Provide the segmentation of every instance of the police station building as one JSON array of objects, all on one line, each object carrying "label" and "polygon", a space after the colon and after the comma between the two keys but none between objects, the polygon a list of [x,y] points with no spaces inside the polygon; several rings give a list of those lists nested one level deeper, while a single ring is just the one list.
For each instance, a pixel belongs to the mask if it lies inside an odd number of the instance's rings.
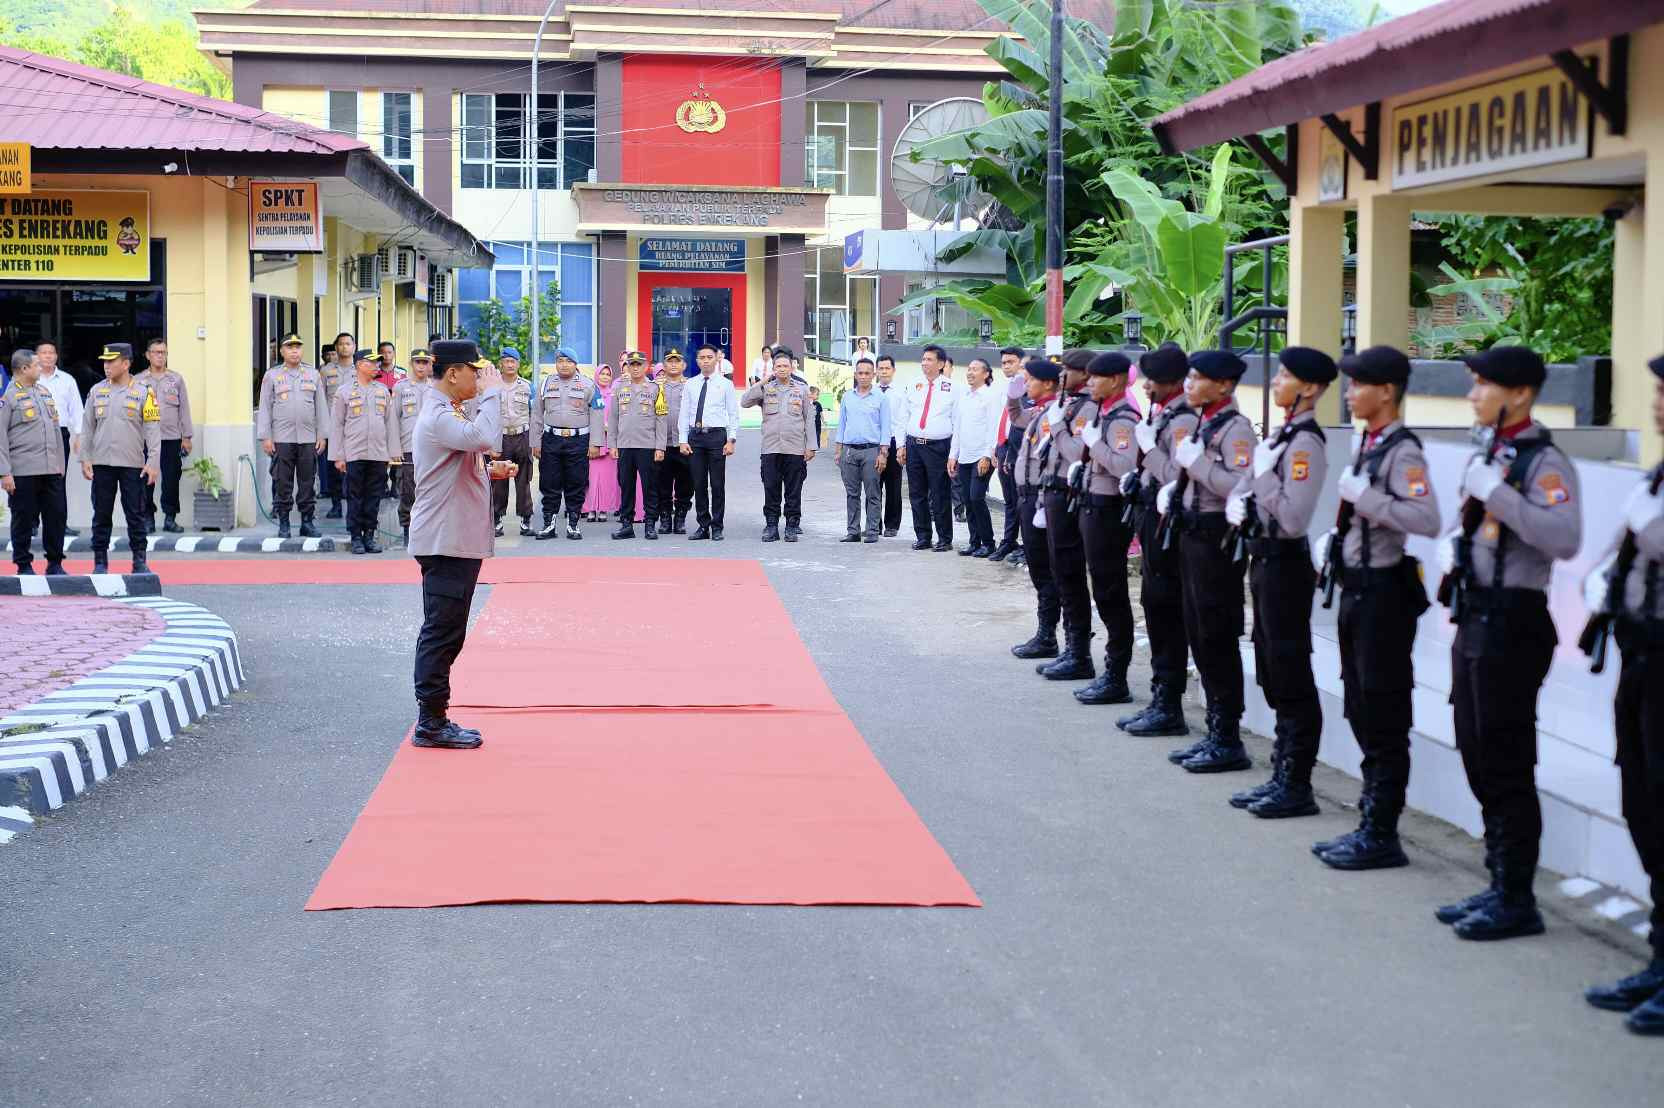
[{"label": "police station building", "polygon": [[[531,104],[529,63],[543,0],[259,0],[239,9],[198,13],[203,48],[230,70],[236,101],[366,140],[429,200],[489,246],[495,268],[459,272],[432,305],[438,329],[473,328],[486,301],[515,306],[530,289],[533,269],[559,285],[561,339],[589,362],[615,362],[619,351],[718,343],[742,373],[766,342],[846,359],[857,335],[891,343],[922,340],[944,324],[929,313],[887,315],[924,276],[844,266],[846,235],[931,226],[907,210],[892,186],[890,162],[902,131],[922,108],[948,98],[980,98],[983,84],[1003,74],[983,50],[1008,29],[970,0],[900,0],[877,7],[863,0],[734,0],[711,6],[686,1],[558,3],[543,39],[538,103]],[[534,183],[539,190],[541,259],[529,256]],[[1092,0],[1071,13],[1108,23],[1108,0]]]}]

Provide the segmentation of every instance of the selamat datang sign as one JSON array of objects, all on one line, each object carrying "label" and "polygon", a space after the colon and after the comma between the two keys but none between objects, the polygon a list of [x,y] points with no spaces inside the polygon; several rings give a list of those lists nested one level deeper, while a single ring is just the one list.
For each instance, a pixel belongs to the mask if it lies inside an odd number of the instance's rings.
[{"label": "selamat datang sign", "polygon": [[1592,114],[1589,104],[1561,70],[1551,67],[1394,109],[1387,147],[1391,162],[1393,189],[1397,190],[1588,158],[1592,151]]},{"label": "selamat datang sign", "polygon": [[317,182],[250,181],[249,188],[248,248],[252,252],[280,254],[321,253],[325,247]]}]

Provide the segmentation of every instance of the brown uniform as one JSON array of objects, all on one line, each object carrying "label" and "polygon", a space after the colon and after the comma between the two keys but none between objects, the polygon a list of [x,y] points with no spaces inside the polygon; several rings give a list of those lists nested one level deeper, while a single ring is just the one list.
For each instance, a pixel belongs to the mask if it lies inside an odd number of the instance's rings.
[{"label": "brown uniform", "polygon": [[27,388],[15,380],[0,393],[0,478],[10,478],[15,486],[9,495],[12,557],[20,573],[32,573],[31,539],[36,523],[40,524],[49,569],[63,561],[66,512],[65,466],[56,403],[49,388],[39,383]]},{"label": "brown uniform", "polygon": [[507,511],[511,483],[515,494],[516,512],[524,527],[528,525],[533,512],[531,489],[532,470],[531,383],[520,377],[503,386],[500,394],[501,412],[501,442],[498,452],[499,457],[517,464],[519,468],[514,479],[493,483],[493,519],[500,521]]}]

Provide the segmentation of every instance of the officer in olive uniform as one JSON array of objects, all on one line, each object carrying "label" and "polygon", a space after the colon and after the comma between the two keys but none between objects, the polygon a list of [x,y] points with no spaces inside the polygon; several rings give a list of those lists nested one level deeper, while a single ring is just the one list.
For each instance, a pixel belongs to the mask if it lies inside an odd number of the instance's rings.
[{"label": "officer in olive uniform", "polygon": [[1318,814],[1310,783],[1321,739],[1322,712],[1311,664],[1311,610],[1316,577],[1307,536],[1327,474],[1326,438],[1314,412],[1317,402],[1338,374],[1332,357],[1314,348],[1293,346],[1279,354],[1280,368],[1270,383],[1272,401],[1284,411],[1284,422],[1274,435],[1254,448],[1252,475],[1244,476],[1225,504],[1227,521],[1234,529],[1232,554],[1251,557],[1249,575],[1254,617],[1252,639],[1255,653],[1256,679],[1276,717],[1271,778],[1263,784],[1232,796],[1229,803],[1262,818],[1288,818]]},{"label": "officer in olive uniform", "polygon": [[783,506],[785,521],[785,542],[796,542],[801,533],[801,492],[809,461],[814,455],[817,443],[814,427],[814,412],[807,385],[794,375],[796,353],[787,347],[776,347],[773,354],[774,376],[752,386],[740,399],[740,407],[762,406],[761,478],[763,483],[765,526],[761,540],[768,543],[782,538],[778,528]]},{"label": "officer in olive uniform", "polygon": [[413,436],[421,408],[430,395],[433,364],[433,356],[427,348],[417,348],[411,352],[409,375],[398,382],[392,389],[392,400],[398,416],[403,464],[395,468],[398,479],[398,512],[404,543],[408,549],[410,514],[414,500],[415,478],[413,459]]},{"label": "officer in olive uniform", "polygon": [[1359,828],[1339,838],[1315,843],[1312,852],[1329,867],[1350,870],[1389,868],[1408,864],[1396,831],[1410,776],[1414,641],[1420,615],[1429,607],[1420,561],[1404,552],[1408,535],[1435,536],[1440,528],[1440,510],[1420,441],[1403,423],[1400,412],[1411,369],[1407,356],[1390,346],[1377,346],[1344,358],[1339,369],[1351,379],[1346,398],[1353,415],[1366,423],[1352,462],[1340,476],[1338,491],[1342,502],[1334,529],[1320,539],[1314,560],[1325,567],[1320,584],[1328,607],[1338,586],[1341,596],[1337,624],[1345,712],[1362,754]]},{"label": "officer in olive uniform", "polygon": [[576,352],[563,346],[556,351],[555,373],[542,379],[541,395],[531,414],[532,454],[538,458],[543,527],[536,536],[540,541],[555,538],[564,495],[567,523],[565,532],[568,539],[581,540],[579,523],[589,481],[589,460],[599,456],[599,443],[603,433],[604,411],[593,406],[597,391],[593,381],[579,372]]},{"label": "officer in olive uniform", "polygon": [[[162,451],[159,463],[163,522],[161,531],[172,533],[184,532],[176,518],[180,510],[179,490],[183,458],[189,455],[192,447],[193,425],[188,388],[182,376],[167,366],[168,352],[165,339],[155,338],[145,348],[147,367],[134,378],[151,388],[161,409]],[[147,531],[156,531],[156,489],[153,485],[146,488]]]},{"label": "officer in olive uniform", "polygon": [[1178,470],[1172,459],[1173,450],[1195,432],[1198,417],[1185,401],[1183,384],[1188,370],[1188,358],[1178,346],[1169,343],[1140,356],[1139,368],[1148,401],[1146,418],[1133,429],[1140,456],[1138,473],[1123,484],[1123,493],[1132,503],[1132,522],[1140,542],[1141,600],[1152,665],[1151,703],[1141,711],[1118,719],[1115,725],[1134,736],[1183,736],[1190,732],[1182,711],[1182,698],[1188,682],[1188,649],[1183,612],[1181,575],[1177,549],[1161,548],[1162,522],[1154,504],[1160,489],[1177,478]]},{"label": "officer in olive uniform", "polygon": [[0,488],[8,494],[11,518],[12,557],[19,575],[33,575],[31,541],[35,525],[41,525],[47,576],[62,575],[67,508],[64,455],[62,451],[57,406],[50,389],[38,382],[39,361],[31,360],[16,370],[12,380],[0,392]]},{"label": "officer in olive uniform", "polygon": [[104,364],[106,378],[88,393],[81,432],[83,476],[92,483],[94,573],[107,573],[114,504],[119,490],[132,554],[132,573],[149,573],[147,559],[148,544],[144,513],[144,488],[158,479],[157,459],[160,454],[160,410],[150,389],[131,378],[132,347],[124,343],[106,344],[99,358]]},{"label": "officer in olive uniform", "polygon": [[[1630,1012],[1626,1026],[1639,1034],[1664,1035],[1664,463],[1641,479],[1623,506],[1625,527],[1616,551],[1584,585],[1590,613],[1609,622],[1623,657],[1615,703],[1616,758],[1622,782],[1622,809],[1640,862],[1651,883],[1651,962],[1644,970],[1611,985],[1592,988],[1585,995],[1589,1003],[1602,1009]],[[1664,356],[1648,363],[1656,378],[1653,414],[1656,428],[1664,433]]]},{"label": "officer in olive uniform", "polygon": [[1119,351],[1099,354],[1087,366],[1093,416],[1078,438],[1067,440],[1084,446],[1086,469],[1070,479],[1071,488],[1078,489],[1078,521],[1092,596],[1107,633],[1103,673],[1089,685],[1073,693],[1082,704],[1122,704],[1133,700],[1125,678],[1133,654],[1134,628],[1127,574],[1127,559],[1132,533],[1123,502],[1122,481],[1137,468],[1135,433],[1141,415],[1127,394],[1131,360]]},{"label": "officer in olive uniform", "polygon": [[1251,768],[1252,763],[1240,738],[1240,718],[1244,708],[1243,673],[1238,641],[1243,633],[1243,567],[1222,545],[1227,529],[1224,502],[1250,468],[1257,438],[1252,425],[1236,406],[1233,392],[1247,365],[1228,350],[1194,352],[1186,380],[1187,403],[1199,414],[1199,430],[1172,451],[1179,476],[1158,494],[1158,510],[1177,531],[1186,633],[1207,700],[1208,732],[1200,742],[1170,753],[1170,759],[1192,773],[1217,773]]},{"label": "officer in olive uniform", "polygon": [[659,383],[646,377],[646,357],[638,352],[632,352],[626,362],[627,376],[613,386],[613,401],[609,414],[609,439],[614,448],[621,496],[619,526],[610,536],[614,539],[633,539],[638,478],[644,502],[645,539],[656,540],[659,514],[657,464],[662,461],[668,437],[667,425],[669,410]]},{"label": "officer in olive uniform", "polygon": [[1540,356],[1525,347],[1502,346],[1465,358],[1475,380],[1469,396],[1479,427],[1495,427],[1493,442],[1474,456],[1463,478],[1464,502],[1460,528],[1441,541],[1440,560],[1448,582],[1439,589],[1457,627],[1452,650],[1452,699],[1457,742],[1472,791],[1480,804],[1494,893],[1453,923],[1459,938],[1489,940],[1540,933],[1545,928],[1532,891],[1543,823],[1535,784],[1537,695],[1551,665],[1558,637],[1545,598],[1555,560],[1575,557],[1582,539],[1581,505],[1576,469],[1531,412],[1547,372]]},{"label": "officer in olive uniform", "polygon": [[340,389],[335,399],[329,449],[334,466],[345,475],[347,498],[351,513],[348,521],[354,554],[373,554],[383,552],[376,538],[381,497],[387,485],[388,465],[402,465],[399,413],[386,386],[375,379],[377,356],[373,350],[360,350],[355,357],[356,379]]},{"label": "officer in olive uniform", "polygon": [[287,335],[280,348],[283,361],[269,369],[263,378],[257,416],[257,435],[267,456],[271,457],[272,505],[280,539],[290,537],[289,512],[298,499],[302,537],[319,537],[315,524],[315,465],[325,448],[331,416],[319,371],[302,362],[303,345],[298,335]]},{"label": "officer in olive uniform", "polygon": [[[1022,434],[1013,465],[1013,479],[1019,491],[1017,507],[1022,543],[1027,553],[1025,563],[1037,597],[1037,630],[1030,639],[1011,648],[1012,655],[1024,659],[1049,659],[1058,656],[1056,631],[1062,609],[1046,543],[1047,522],[1042,503],[1042,485],[1047,474],[1056,471],[1049,415],[1058,396],[1062,367],[1056,362],[1032,357],[1024,363],[1026,405],[1011,402],[1014,426],[1021,422]],[[1043,670],[1047,662],[1038,664],[1037,671]]]},{"label": "officer in olive uniform", "polygon": [[1048,545],[1047,555],[1060,600],[1065,638],[1060,656],[1037,671],[1049,680],[1091,679],[1097,675],[1091,654],[1092,614],[1085,554],[1078,516],[1078,503],[1068,481],[1072,464],[1084,460],[1086,448],[1080,437],[1096,412],[1087,389],[1087,368],[1095,354],[1078,348],[1064,353],[1061,390],[1043,417],[1052,446],[1048,465],[1041,473],[1041,504],[1046,525],[1042,536]]},{"label": "officer in olive uniform", "polygon": [[664,356],[664,368],[658,379],[670,414],[667,424],[667,441],[664,459],[658,466],[659,529],[664,533],[686,534],[685,520],[692,507],[692,483],[690,462],[681,452],[679,413],[686,384],[687,367],[682,353],[674,347]]},{"label": "officer in olive uniform", "polygon": [[[531,495],[532,461],[530,429],[531,419],[531,383],[519,376],[520,356],[517,348],[507,347],[501,351],[498,364],[503,385],[501,401],[505,406],[502,421],[502,445],[499,456],[515,463],[518,469],[513,481],[521,536],[534,535],[531,520],[533,508]],[[496,536],[503,535],[511,482],[500,482],[492,486]]]}]

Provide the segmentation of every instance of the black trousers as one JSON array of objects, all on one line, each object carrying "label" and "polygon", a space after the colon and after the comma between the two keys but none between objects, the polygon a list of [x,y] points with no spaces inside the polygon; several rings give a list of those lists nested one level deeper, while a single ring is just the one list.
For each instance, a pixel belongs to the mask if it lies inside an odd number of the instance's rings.
[{"label": "black trousers", "polygon": [[1059,621],[1061,606],[1057,584],[1053,575],[1046,537],[1050,525],[1044,529],[1036,527],[1033,520],[1040,501],[1038,488],[1030,488],[1022,491],[1017,507],[1023,544],[1027,552],[1026,565],[1031,582],[1037,593],[1037,616],[1041,628],[1054,632]]},{"label": "black trousers", "polygon": [[1650,941],[1656,958],[1664,959],[1664,621],[1619,624],[1616,637],[1623,658],[1614,710],[1618,764],[1621,776],[1622,810],[1643,869],[1650,881],[1652,904]]},{"label": "black trousers", "polygon": [[282,520],[298,502],[298,506],[303,518],[310,518],[315,511],[314,470],[318,456],[313,442],[297,443],[277,442],[271,464],[273,514]]},{"label": "black trousers", "polygon": [[1186,635],[1209,705],[1226,724],[1239,721],[1243,710],[1244,678],[1239,642],[1244,629],[1244,569],[1219,547],[1227,528],[1222,514],[1210,515],[1203,522],[1187,522],[1178,540],[1182,575],[1182,595]]},{"label": "black trousers", "polygon": [[1069,510],[1069,495],[1063,491],[1048,489],[1042,492],[1045,520],[1044,538],[1048,548],[1048,558],[1060,598],[1063,626],[1066,634],[1090,635],[1092,628],[1092,610],[1087,575],[1086,554],[1077,513]]},{"label": "black trousers", "polygon": [[724,527],[725,501],[725,475],[727,458],[723,451],[727,443],[727,434],[724,428],[702,430],[694,429],[689,431],[688,444],[692,451],[689,461],[692,478],[697,523],[701,527]]},{"label": "black trousers", "polygon": [[1276,717],[1274,756],[1288,760],[1295,782],[1309,782],[1321,742],[1322,712],[1311,664],[1312,641],[1310,623],[1316,576],[1307,540],[1260,540],[1253,551],[1249,574],[1254,619],[1252,637],[1256,667],[1256,680]]},{"label": "black trousers", "polygon": [[1419,615],[1427,608],[1426,593],[1414,561],[1406,558],[1395,571],[1368,572],[1367,582],[1342,587],[1337,623],[1345,712],[1363,756],[1361,770],[1364,792],[1388,819],[1394,818],[1403,810],[1411,769],[1412,696],[1414,684],[1413,649]]},{"label": "black trousers", "polygon": [[540,443],[539,478],[542,512],[544,520],[552,520],[561,514],[563,495],[567,517],[575,522],[580,515],[589,484],[589,434],[562,437],[546,430]]},{"label": "black trousers", "polygon": [[335,469],[326,443],[325,449],[316,455],[317,474],[320,486],[319,494],[322,498],[338,501],[342,499],[344,491],[344,475]]},{"label": "black trousers", "polygon": [[979,474],[977,462],[959,464],[954,484],[960,493],[960,501],[965,507],[971,546],[993,546],[993,534],[991,514],[987,504],[987,491],[994,474]]},{"label": "black trousers", "polygon": [[396,474],[398,503],[398,516],[401,527],[408,530],[415,491],[415,470],[413,453],[407,452],[403,454],[403,464],[397,468]]},{"label": "black trousers", "polygon": [[[159,462],[162,512],[165,517],[176,517],[180,510],[179,490],[182,471],[182,441],[178,439],[163,439],[161,445]],[[153,517],[156,513],[156,485],[146,485],[146,514]]]},{"label": "black trousers", "polygon": [[1542,825],[1540,803],[1534,782],[1537,747],[1536,708],[1538,694],[1550,667],[1558,638],[1543,593],[1532,591],[1506,609],[1489,608],[1476,601],[1465,611],[1452,647],[1452,695],[1456,738],[1471,789],[1481,808],[1488,863],[1504,888],[1527,893],[1538,861]]},{"label": "black trousers", "polygon": [[666,449],[664,461],[658,465],[657,503],[661,518],[672,525],[685,519],[692,506],[692,477],[689,459],[680,453],[679,447],[673,446]]},{"label": "black trousers", "polygon": [[879,475],[880,481],[882,528],[887,531],[898,531],[901,524],[903,509],[902,480],[905,467],[898,464],[895,451],[891,450],[888,456],[885,471]]},{"label": "black trousers", "polygon": [[1141,513],[1138,522],[1138,536],[1141,548],[1141,607],[1144,613],[1152,667],[1152,686],[1170,689],[1175,696],[1182,694],[1187,686],[1189,646],[1183,607],[1181,566],[1177,547],[1163,551],[1157,534],[1161,518],[1152,508]]},{"label": "black trousers", "polygon": [[107,554],[111,540],[113,511],[118,491],[124,515],[131,549],[136,555],[147,552],[146,518],[144,508],[145,473],[141,468],[94,465],[91,491],[93,511],[91,543],[93,551],[101,556]]},{"label": "black trousers", "polygon": [[346,481],[347,500],[351,510],[348,519],[349,531],[366,539],[372,536],[378,524],[380,503],[387,484],[388,463],[384,461],[363,460],[347,462]]},{"label": "black trousers", "polygon": [[1007,443],[996,452],[999,483],[1004,507],[1001,543],[1012,547],[1020,543],[1020,527],[1018,515],[1019,492],[1011,466],[1014,462],[1015,452],[1013,448],[1014,439],[1008,439]]},{"label": "black trousers", "polygon": [[513,480],[492,481],[493,513],[495,519],[501,519],[506,514],[511,484],[514,490],[516,501],[516,514],[525,521],[533,515],[533,503],[531,493],[533,462],[531,453],[530,430],[514,434],[505,434],[502,438],[501,459],[518,463],[519,469]]},{"label": "black trousers", "polygon": [[450,670],[465,641],[471,605],[482,564],[481,560],[438,555],[417,556],[422,574],[423,596],[423,624],[417,641],[414,666],[414,683],[416,699],[420,704],[439,710],[447,708],[451,699]]},{"label": "black trousers", "polygon": [[760,470],[764,496],[763,512],[767,523],[777,524],[783,513],[787,527],[797,527],[801,519],[801,491],[807,472],[807,462],[800,454],[766,453],[761,455]]},{"label": "black trousers", "polygon": [[906,469],[913,524],[917,539],[930,542],[934,523],[936,541],[952,542],[953,517],[950,480],[946,468],[950,439],[922,440],[910,438],[906,442],[907,458]]},{"label": "black trousers", "polygon": [[644,501],[644,521],[655,526],[658,518],[658,477],[653,448],[622,448],[615,451],[617,476],[621,491],[620,518],[623,526],[633,526],[636,512],[636,491],[638,476]]},{"label": "black trousers", "polygon": [[1128,552],[1132,537],[1131,528],[1122,522],[1122,501],[1117,497],[1103,507],[1084,503],[1078,514],[1078,524],[1083,544],[1091,595],[1107,633],[1104,655],[1105,667],[1123,674],[1133,655],[1134,629],[1127,572]]},{"label": "black trousers", "polygon": [[31,538],[38,522],[42,529],[42,543],[48,566],[63,560],[67,506],[65,476],[60,473],[14,477],[15,489],[10,495],[12,559],[20,571],[32,566]]}]

